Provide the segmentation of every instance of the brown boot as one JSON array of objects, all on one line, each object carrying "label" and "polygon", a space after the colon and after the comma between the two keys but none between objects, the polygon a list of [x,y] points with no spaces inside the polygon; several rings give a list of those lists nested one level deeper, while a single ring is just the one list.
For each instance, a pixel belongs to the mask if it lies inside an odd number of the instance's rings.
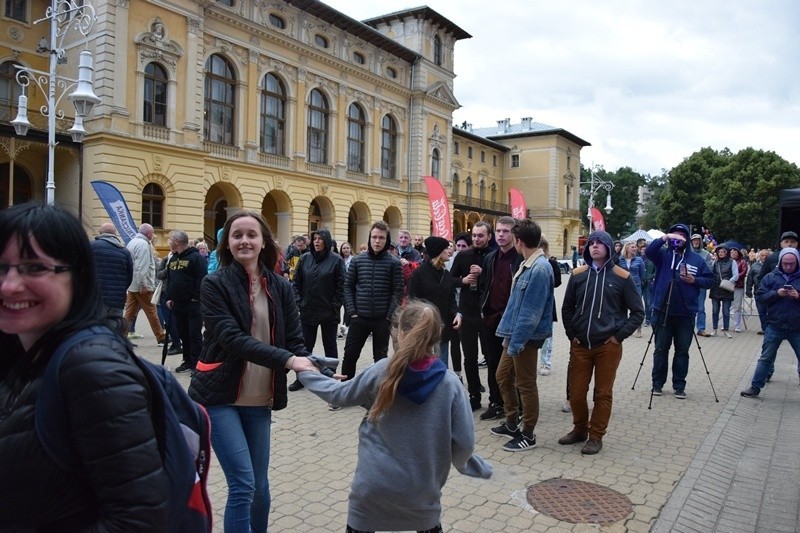
[{"label": "brown boot", "polygon": [[586,443],[581,450],[581,453],[585,455],[593,455],[598,453],[602,448],[602,440],[594,438],[590,438]]},{"label": "brown boot", "polygon": [[568,445],[585,442],[588,436],[587,431],[580,431],[573,429],[572,431],[558,440],[558,443],[562,445]]}]

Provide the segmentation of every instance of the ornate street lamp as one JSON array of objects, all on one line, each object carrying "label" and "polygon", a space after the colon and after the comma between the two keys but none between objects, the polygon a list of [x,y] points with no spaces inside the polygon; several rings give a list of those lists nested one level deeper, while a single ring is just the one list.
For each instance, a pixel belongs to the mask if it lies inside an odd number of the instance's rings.
[{"label": "ornate street lamp", "polygon": [[591,231],[592,223],[592,217],[591,210],[594,206],[594,194],[601,189],[607,190],[608,194],[606,198],[606,205],[604,210],[608,215],[613,209],[611,202],[611,192],[616,184],[610,181],[605,181],[595,175],[595,170],[593,166],[590,169],[591,180],[588,182],[580,182],[579,185],[589,185],[589,196],[587,217],[589,218],[589,225]]},{"label": "ornate street lamp", "polygon": [[64,38],[72,29],[86,37],[92,29],[96,18],[94,7],[86,0],[52,0],[43,18],[35,21],[34,25],[45,21],[50,21],[50,49],[43,38],[37,51],[50,53],[49,72],[40,71],[32,68],[15,65],[18,70],[16,78],[24,92],[19,96],[17,117],[11,122],[17,135],[25,136],[31,125],[27,118],[27,88],[32,81],[48,96],[46,105],[41,107],[40,112],[48,118],[48,172],[45,192],[47,204],[52,205],[54,201],[54,171],[56,118],[64,119],[64,112],[55,110],[70,89],[75,88],[74,92],[68,95],[68,99],[73,102],[76,112],[75,123],[69,131],[74,142],[82,142],[86,132],[83,126],[83,120],[100,101],[93,91],[93,77],[92,54],[87,51],[81,51],[77,80],[56,75],[57,66],[65,56],[66,50],[63,46]]}]

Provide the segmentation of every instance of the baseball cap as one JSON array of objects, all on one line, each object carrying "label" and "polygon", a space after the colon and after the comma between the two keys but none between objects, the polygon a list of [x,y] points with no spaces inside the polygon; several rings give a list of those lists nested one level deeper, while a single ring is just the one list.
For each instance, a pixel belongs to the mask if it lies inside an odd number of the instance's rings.
[{"label": "baseball cap", "polygon": [[782,233],[781,238],[780,240],[789,239],[793,239],[797,241],[798,240],[798,236],[796,232],[792,231],[787,231]]},{"label": "baseball cap", "polygon": [[696,233],[691,236],[690,240],[698,239],[702,240],[702,236],[700,234],[696,234]]}]

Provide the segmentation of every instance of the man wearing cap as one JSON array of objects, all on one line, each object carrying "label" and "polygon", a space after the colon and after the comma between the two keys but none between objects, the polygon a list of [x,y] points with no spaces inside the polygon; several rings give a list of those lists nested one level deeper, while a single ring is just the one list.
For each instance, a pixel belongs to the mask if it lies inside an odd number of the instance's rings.
[{"label": "man wearing cap", "polygon": [[758,283],[760,283],[767,274],[775,270],[778,263],[780,251],[790,247],[796,249],[798,248],[798,236],[796,232],[792,231],[786,231],[782,233],[780,243],[780,249],[770,254],[764,263],[758,278]]},{"label": "man wearing cap", "polygon": [[758,396],[773,372],[777,350],[784,340],[788,340],[798,360],[798,377],[800,377],[800,254],[794,247],[787,247],[780,251],[778,267],[763,278],[757,291],[756,298],[764,304],[767,310],[767,321],[761,354],[750,387],[741,392],[741,396],[751,398]]},{"label": "man wearing cap", "polygon": [[[707,298],[707,289],[699,289],[697,305],[697,312],[696,323],[697,335],[705,337],[712,336],[706,332],[706,321],[705,302]],[[701,234],[692,234],[691,241],[692,251],[700,255],[706,263],[711,270],[713,259],[711,255],[703,246],[703,240]]]},{"label": "man wearing cap", "polygon": [[655,340],[654,358],[652,374],[652,394],[660,397],[667,378],[669,348],[674,343],[675,351],[672,366],[672,382],[675,398],[686,399],[685,389],[689,363],[689,349],[692,339],[700,289],[712,288],[714,281],[714,275],[701,256],[686,246],[691,232],[685,224],[673,224],[662,238],[653,240],[646,250],[647,257],[654,262],[656,273],[654,286],[651,324],[654,330]]}]

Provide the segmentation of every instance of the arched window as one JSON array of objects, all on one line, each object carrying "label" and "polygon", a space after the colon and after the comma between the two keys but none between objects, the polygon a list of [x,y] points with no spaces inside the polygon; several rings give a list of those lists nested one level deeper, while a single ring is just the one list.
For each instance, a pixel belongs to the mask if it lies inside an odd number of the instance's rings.
[{"label": "arched window", "polygon": [[459,196],[460,192],[460,179],[458,174],[454,172],[453,179],[453,183],[452,188],[454,197],[455,196]]},{"label": "arched window", "polygon": [[443,65],[443,56],[442,43],[441,38],[435,34],[433,44],[433,51],[434,63],[439,66]]},{"label": "arched window", "polygon": [[232,67],[228,61],[220,55],[214,54],[206,61],[204,123],[204,133],[205,139],[211,142],[230,145],[234,144],[235,89],[236,83]]},{"label": "arched window", "polygon": [[434,149],[432,153],[431,160],[431,175],[438,179],[440,171],[440,154],[438,149]]},{"label": "arched window", "polygon": [[491,186],[491,202],[495,203],[497,200],[497,187],[495,183],[494,182]]},{"label": "arched window", "polygon": [[164,201],[165,198],[163,190],[158,184],[153,183],[149,183],[143,188],[141,197],[142,201],[142,223],[149,223],[155,228],[163,228],[163,223]]},{"label": "arched window", "polygon": [[364,172],[365,164],[364,160],[365,148],[365,120],[363,110],[356,104],[351,104],[348,109],[347,144],[347,167],[349,171],[358,172]]},{"label": "arched window", "polygon": [[261,149],[265,153],[281,155],[285,155],[286,97],[286,92],[282,83],[274,74],[269,73],[264,76],[261,91],[261,123],[260,127]]},{"label": "arched window", "polygon": [[467,199],[472,197],[472,191],[473,193],[472,187],[473,183],[472,182],[471,176],[468,176],[465,182],[466,194]]},{"label": "arched window", "polygon": [[[31,180],[25,169],[18,165],[14,165],[14,172],[12,205],[24,203],[33,199]],[[0,210],[9,207],[9,189],[11,168],[10,163],[0,164]]]},{"label": "arched window", "polygon": [[481,201],[485,200],[485,189],[486,187],[485,180],[481,180],[479,183],[479,198]]},{"label": "arched window", "polygon": [[307,143],[308,162],[322,164],[328,164],[327,151],[328,121],[329,115],[329,109],[327,101],[324,95],[319,90],[313,89],[310,95],[308,112]]},{"label": "arched window", "polygon": [[275,14],[270,14],[268,18],[271,25],[279,29],[285,29],[286,25],[285,20],[281,17]]},{"label": "arched window", "polygon": [[0,121],[9,122],[15,118],[14,111],[18,103],[18,99],[22,90],[21,86],[17,83],[16,78],[17,69],[13,66],[20,64],[13,61],[7,61],[0,64]]},{"label": "arched window", "polygon": [[393,118],[388,115],[383,117],[381,125],[382,138],[381,153],[381,177],[389,179],[397,179],[396,168],[396,159],[397,131],[396,124]]},{"label": "arched window", "polygon": [[167,92],[168,88],[167,83],[168,79],[166,71],[162,66],[157,63],[149,63],[145,68],[144,89],[143,122],[161,126],[166,126],[167,106]]}]

